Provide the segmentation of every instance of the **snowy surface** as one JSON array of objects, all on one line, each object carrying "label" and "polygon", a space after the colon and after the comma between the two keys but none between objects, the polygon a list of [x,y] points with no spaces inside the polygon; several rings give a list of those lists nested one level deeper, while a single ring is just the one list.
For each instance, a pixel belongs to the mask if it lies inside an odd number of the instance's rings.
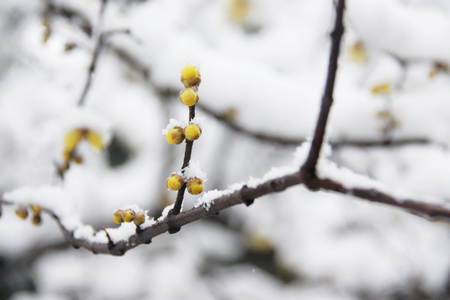
[{"label": "snowy surface", "polygon": [[[113,211],[132,203],[136,209],[148,210],[149,216],[141,228],[150,226],[167,214],[177,194],[166,190],[164,182],[169,174],[180,171],[185,147],[168,145],[160,131],[169,124],[187,125],[188,109],[179,101],[180,71],[187,62],[199,65],[202,76],[198,100],[219,114],[234,111],[229,118],[247,130],[290,138],[308,139],[314,130],[325,80],[333,19],[333,0],[250,0],[248,14],[236,24],[230,14],[234,0],[186,0],[108,1],[101,23],[99,19],[100,0],[54,0],[54,4],[79,13],[80,18],[68,19],[58,14],[47,19],[52,34],[43,44],[45,1],[1,0],[0,5],[0,190],[4,199],[27,205],[36,203],[53,210],[77,236],[100,242],[106,240],[105,226],[113,240],[123,240],[136,229],[133,223],[117,226],[112,221]],[[45,215],[39,228],[14,216],[15,206],[4,205],[0,225],[0,256],[16,271],[24,259],[38,255],[22,275],[32,279],[38,292],[16,291],[13,299],[344,299],[384,299],[425,297],[436,298],[448,287],[450,264],[449,224],[431,222],[397,209],[333,193],[311,192],[300,186],[258,200],[251,207],[240,206],[221,212],[219,216],[188,225],[175,235],[165,234],[121,257],[95,256],[83,250],[51,250],[41,253],[35,249],[64,242],[52,217]],[[444,66],[450,62],[450,2],[446,0],[347,0],[346,26],[327,136],[330,143],[346,141],[384,141],[390,139],[428,139],[430,143],[388,147],[325,147],[318,165],[319,175],[341,181],[345,186],[375,188],[399,196],[449,205],[450,75]],[[190,173],[197,177],[209,174],[201,196],[186,195],[184,211],[196,206],[210,207],[216,197],[238,190],[245,182],[249,187],[297,170],[309,151],[308,142],[296,147],[275,145],[237,134],[198,108],[194,122],[202,126],[202,136],[194,143]],[[63,134],[80,126],[99,132],[110,147],[98,152],[83,141],[76,149],[84,163],[70,166],[62,181],[55,173],[55,164],[62,162]],[[129,29],[131,34],[118,33],[106,38],[107,47],[101,51],[84,107],[78,107],[96,42],[79,27],[81,18],[93,26],[94,37],[102,31]],[[123,164],[112,166],[109,152],[118,138],[127,157]],[[251,243],[253,236],[263,237],[273,252],[255,256]],[[138,66],[148,70],[149,80],[138,70],[132,68],[115,49],[127,52]],[[364,46],[359,61],[351,50],[359,43]],[[371,93],[374,88],[384,85],[390,87],[386,93]],[[288,283],[282,282],[285,274],[295,277]],[[0,273],[15,279],[1,266]],[[64,52],[69,42],[77,46]]]}]

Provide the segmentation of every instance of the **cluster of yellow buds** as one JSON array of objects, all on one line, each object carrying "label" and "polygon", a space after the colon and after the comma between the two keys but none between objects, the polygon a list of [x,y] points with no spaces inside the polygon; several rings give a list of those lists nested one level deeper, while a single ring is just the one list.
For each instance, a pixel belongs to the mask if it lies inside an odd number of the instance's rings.
[{"label": "cluster of yellow buds", "polygon": [[61,166],[59,171],[62,173],[66,171],[69,167],[69,162],[73,161],[78,164],[82,164],[82,158],[75,153],[75,149],[80,141],[84,139],[88,141],[90,145],[99,150],[103,150],[103,141],[102,137],[98,132],[85,128],[77,128],[70,131],[65,135],[64,140],[64,149],[63,154],[64,164]]},{"label": "cluster of yellow buds", "polygon": [[124,222],[128,223],[133,222],[138,226],[143,224],[145,221],[145,213],[143,212],[137,212],[137,214],[134,210],[130,209],[128,209],[124,210],[120,209],[115,212],[113,216],[113,220],[116,224],[120,224]]},{"label": "cluster of yellow buds", "polygon": [[[199,101],[198,88],[201,82],[201,75],[199,69],[190,63],[186,64],[181,72],[181,81],[185,88],[180,93],[180,98],[182,103],[190,108],[190,112],[195,110],[195,104]],[[201,127],[196,122],[191,119],[195,114],[190,115],[190,123],[186,126],[172,123],[173,119],[166,130],[166,140],[171,144],[181,144],[185,139],[191,142],[196,140],[201,136],[202,132]],[[190,194],[197,195],[203,191],[203,180],[194,176],[190,177],[185,176],[183,169],[181,174],[173,173],[166,181],[166,187],[172,191],[177,191],[186,188]]]},{"label": "cluster of yellow buds", "polygon": [[[180,93],[180,99],[183,104],[190,107],[194,106],[198,102],[199,98],[198,93],[198,88],[201,82],[201,75],[199,69],[190,63],[186,64],[181,73],[181,81],[185,87]],[[180,126],[174,126],[167,130],[166,137],[167,142],[171,144],[181,144],[185,139],[189,141],[193,141],[198,139],[201,135],[202,131],[199,125],[191,122],[191,123],[184,127]]]},{"label": "cluster of yellow buds", "polygon": [[185,181],[181,175],[174,173],[166,180],[166,186],[169,190],[174,191],[178,191],[186,182],[186,187],[189,193],[193,195],[197,195],[201,193],[203,190],[203,181],[199,178],[195,177],[193,178],[189,178],[185,183]]},{"label": "cluster of yellow buds", "polygon": [[[41,213],[42,209],[40,205],[38,204],[32,204],[31,206],[30,204],[30,209],[33,215],[32,219],[32,223],[37,226],[41,224]],[[25,206],[21,205],[15,211],[16,214],[20,219],[25,220],[28,216],[28,210]]]},{"label": "cluster of yellow buds", "polygon": [[202,131],[199,125],[194,123],[191,123],[183,128],[180,126],[175,126],[168,130],[166,135],[166,139],[168,143],[173,144],[180,144],[184,141],[185,137],[188,141],[193,141],[198,139],[201,135]]}]

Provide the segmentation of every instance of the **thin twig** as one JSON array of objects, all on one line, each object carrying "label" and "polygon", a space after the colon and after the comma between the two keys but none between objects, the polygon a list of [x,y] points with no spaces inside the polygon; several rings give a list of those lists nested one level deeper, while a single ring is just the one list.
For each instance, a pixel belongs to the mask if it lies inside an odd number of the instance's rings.
[{"label": "thin twig", "polygon": [[[169,213],[169,217],[179,214],[181,210],[185,192],[186,188],[186,183],[184,183],[178,191],[175,203],[173,209]],[[181,169],[183,174],[185,169],[189,164],[191,158],[193,146],[194,141],[186,140],[186,145],[184,158],[182,167]],[[189,123],[195,118],[195,105],[189,107]],[[177,226],[174,226],[172,222],[170,222],[169,233],[173,234],[179,231],[181,227]]]},{"label": "thin twig", "polygon": [[[301,168],[302,174],[306,178],[316,178],[316,166],[320,153],[324,138],[328,117],[333,100],[333,94],[334,86],[338,65],[337,63],[339,55],[341,38],[344,32],[343,19],[345,0],[339,0],[336,10],[336,15],[335,28],[331,35],[332,41],[330,57],[326,84],[321,106],[319,117],[316,127],[309,155],[305,163]],[[314,189],[314,186],[307,186]]]},{"label": "thin twig", "polygon": [[[84,103],[88,92],[92,83],[92,79],[98,62],[99,56],[104,45],[104,39],[105,37],[103,33],[99,33],[96,42],[90,65],[88,71],[88,76],[83,90],[78,103],[78,106],[82,106]],[[99,19],[98,26],[101,26],[102,21],[107,1],[108,0],[102,0],[100,9],[99,14]],[[98,29],[101,30],[101,28]]]},{"label": "thin twig", "polygon": [[103,36],[104,35],[100,34],[97,39],[97,42],[95,47],[90,65],[88,69],[88,77],[86,81],[85,85],[78,103],[78,106],[82,106],[84,104],[85,100],[86,97],[92,83],[92,80],[94,72],[95,71],[98,60],[99,55],[101,51],[100,51],[103,46]]}]

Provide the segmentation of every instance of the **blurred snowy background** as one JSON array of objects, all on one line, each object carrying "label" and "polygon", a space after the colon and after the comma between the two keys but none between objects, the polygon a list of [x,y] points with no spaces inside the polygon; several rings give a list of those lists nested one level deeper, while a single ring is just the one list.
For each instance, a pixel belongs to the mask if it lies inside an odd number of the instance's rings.
[{"label": "blurred snowy background", "polygon": [[[194,145],[193,159],[200,161],[209,178],[204,190],[225,189],[228,185],[264,175],[273,166],[290,165],[297,143],[285,145],[262,140],[229,129],[228,121],[246,130],[300,142],[311,135],[315,125],[326,74],[334,16],[332,0],[109,0],[102,15],[100,0],[1,0],[0,5],[0,192],[9,192],[22,187],[60,186],[71,198],[83,221],[99,230],[102,226],[114,227],[112,212],[126,203],[135,203],[157,218],[165,206],[173,202],[176,194],[165,189],[165,178],[181,167],[184,147],[168,145],[161,133],[171,118],[187,120],[187,110],[178,99],[180,71],[187,61],[199,62],[203,80],[199,90],[201,107],[196,114],[205,117],[203,135]],[[397,209],[329,193],[312,193],[299,186],[285,192],[262,198],[249,208],[241,206],[224,211],[219,215],[184,227],[175,235],[165,234],[154,239],[151,245],[138,247],[122,257],[109,257],[67,247],[55,222],[47,214],[38,228],[14,215],[15,206],[4,206],[0,224],[0,299],[408,299],[450,299],[450,232],[448,223],[434,223]],[[328,135],[334,148],[331,160],[358,173],[373,178],[396,190],[409,192],[417,199],[446,203],[450,198],[450,156],[447,148],[450,140],[450,0],[348,0],[345,21],[346,26]],[[100,132],[110,145],[100,152],[85,144],[80,145],[83,164],[70,166],[63,181],[57,177],[55,164],[62,162],[63,134],[78,126],[88,126]],[[99,35],[107,32],[83,107],[78,106]],[[192,207],[198,197],[187,196],[185,209]]]}]

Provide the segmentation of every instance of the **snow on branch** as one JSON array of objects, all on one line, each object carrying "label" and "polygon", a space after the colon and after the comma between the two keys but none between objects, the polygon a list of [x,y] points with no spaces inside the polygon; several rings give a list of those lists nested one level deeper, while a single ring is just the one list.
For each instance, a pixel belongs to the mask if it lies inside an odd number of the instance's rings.
[{"label": "snow on branch", "polygon": [[23,204],[40,203],[44,211],[50,214],[57,222],[67,242],[75,248],[84,248],[96,254],[122,255],[131,249],[143,244],[150,244],[153,238],[168,231],[173,227],[180,227],[207,217],[216,215],[221,211],[230,207],[241,204],[251,205],[254,200],[263,196],[282,191],[293,186],[304,184],[308,181],[322,191],[329,191],[344,194],[373,202],[399,207],[417,215],[432,219],[450,219],[450,209],[438,204],[397,197],[395,192],[375,181],[354,173],[347,169],[338,167],[326,158],[320,158],[318,165],[318,175],[326,174],[332,178],[305,178],[300,171],[291,173],[293,169],[298,169],[298,164],[303,162],[310,144],[306,143],[297,149],[296,162],[291,166],[273,169],[262,179],[251,179],[245,184],[237,184],[224,191],[212,191],[205,194],[194,208],[178,214],[168,214],[169,207],[160,219],[139,225],[132,223],[123,223],[119,228],[105,228],[96,233],[91,226],[82,223],[74,210],[66,202],[68,196],[60,188],[52,187],[43,187],[35,189],[27,188],[22,188],[3,195],[2,204]]}]

